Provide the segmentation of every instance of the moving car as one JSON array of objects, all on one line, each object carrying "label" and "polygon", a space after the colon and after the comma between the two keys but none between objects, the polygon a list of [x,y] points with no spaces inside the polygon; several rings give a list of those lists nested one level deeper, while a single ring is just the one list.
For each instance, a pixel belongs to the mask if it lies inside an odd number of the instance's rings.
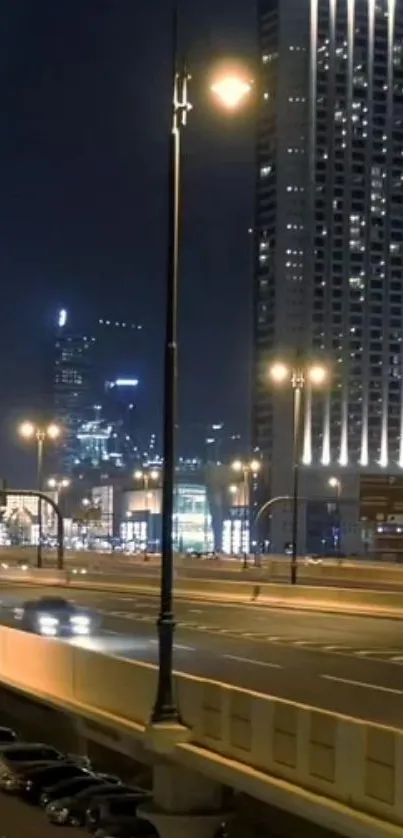
[{"label": "moving car", "polygon": [[68,761],[64,762],[60,761],[44,765],[27,768],[20,773],[20,795],[28,802],[38,804],[41,795],[47,787],[52,787],[65,781],[71,781],[78,778],[90,778],[94,775],[89,770],[73,762]]},{"label": "moving car", "polygon": [[60,597],[44,597],[34,600],[28,600],[20,606],[13,609],[14,620],[18,623],[23,630],[40,634],[49,637],[72,636],[86,636],[92,633],[96,624],[95,616],[85,609],[77,607],[75,603]]},{"label": "moving car", "polygon": [[[77,792],[65,789],[64,795],[59,798],[54,800],[46,805],[46,814],[50,822],[60,825],[81,826],[85,825],[87,812],[94,802],[99,802],[102,798],[115,797],[133,793],[134,788],[119,782],[106,782],[102,779],[98,784],[94,784]],[[44,794],[43,799],[42,806],[46,803]]]},{"label": "moving car", "polygon": [[[107,783],[113,790],[117,788],[120,783],[120,779],[112,775],[92,772],[88,776],[84,776],[73,778],[59,782],[51,786],[44,788],[40,798],[40,803],[42,807],[46,808],[55,802],[59,802],[60,799],[74,798],[81,793],[90,790],[94,787],[100,787]],[[92,800],[91,793],[88,800]]]},{"label": "moving car", "polygon": [[144,802],[150,800],[151,793],[141,789],[137,789],[134,793],[123,795],[112,795],[100,800],[94,799],[91,805],[88,807],[85,818],[85,824],[89,832],[95,833],[100,829],[108,828],[112,825],[130,826],[134,826],[137,820],[136,815],[137,807]]},{"label": "moving car", "polygon": [[75,762],[80,763],[84,766],[88,764],[86,758],[73,755],[67,755],[53,747],[40,743],[20,743],[0,749],[0,789],[10,792],[18,792],[21,788],[21,780],[24,773],[28,768],[32,769],[35,767],[45,767],[47,764]]}]

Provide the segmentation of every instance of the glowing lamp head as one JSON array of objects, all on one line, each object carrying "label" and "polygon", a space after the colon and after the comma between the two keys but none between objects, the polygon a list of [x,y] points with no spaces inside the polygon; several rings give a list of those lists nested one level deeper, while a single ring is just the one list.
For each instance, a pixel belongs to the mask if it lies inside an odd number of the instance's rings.
[{"label": "glowing lamp head", "polygon": [[253,474],[257,474],[259,471],[261,466],[260,461],[256,460],[252,460],[249,465],[250,469],[250,470]]},{"label": "glowing lamp head", "polygon": [[287,365],[282,362],[275,362],[270,368],[270,377],[276,384],[280,384],[286,382],[290,377],[290,371]]},{"label": "glowing lamp head", "polygon": [[311,384],[315,386],[320,386],[326,381],[327,375],[327,371],[325,367],[319,364],[315,364],[308,369],[307,373],[307,377]]},{"label": "glowing lamp head", "polygon": [[243,463],[239,460],[235,460],[232,464],[232,466],[231,466],[234,471],[239,473],[240,472],[242,471],[244,467]]},{"label": "glowing lamp head", "polygon": [[46,434],[48,438],[52,440],[56,440],[60,435],[60,428],[57,424],[52,423],[47,427],[46,432]]},{"label": "glowing lamp head", "polygon": [[61,486],[62,488],[66,488],[70,486],[70,482],[72,482],[67,478],[63,478],[61,481]]},{"label": "glowing lamp head", "polygon": [[26,421],[20,425],[19,430],[20,435],[24,438],[28,439],[32,438],[35,434],[36,430],[35,426],[32,422]]},{"label": "glowing lamp head", "polygon": [[236,485],[233,484],[229,486],[229,492],[233,495],[237,494],[238,489]]},{"label": "glowing lamp head", "polygon": [[328,481],[328,483],[329,487],[334,488],[334,489],[339,487],[340,486],[340,482],[338,478],[334,477],[330,477]]},{"label": "glowing lamp head", "polygon": [[55,478],[49,478],[48,483],[48,487],[54,489],[52,488],[56,488],[57,484],[57,482]]},{"label": "glowing lamp head", "polygon": [[142,479],[144,475],[142,470],[136,470],[134,473],[134,479],[139,480],[141,480]]},{"label": "glowing lamp head", "polygon": [[150,471],[149,475],[152,480],[157,480],[159,476],[159,472],[155,469]]},{"label": "glowing lamp head", "polygon": [[244,99],[250,94],[252,86],[250,81],[248,81],[235,74],[228,74],[223,76],[211,85],[211,89],[214,95],[219,101],[223,107],[230,111],[235,110],[239,107]]}]

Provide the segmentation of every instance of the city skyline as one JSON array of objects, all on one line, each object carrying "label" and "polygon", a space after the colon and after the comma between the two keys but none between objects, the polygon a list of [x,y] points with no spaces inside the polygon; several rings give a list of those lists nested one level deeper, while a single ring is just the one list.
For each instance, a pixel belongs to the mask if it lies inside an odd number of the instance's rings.
[{"label": "city skyline", "polygon": [[[156,432],[161,410],[161,388],[167,144],[169,135],[169,79],[170,41],[169,11],[163,2],[137,12],[129,1],[95,6],[92,0],[56,8],[41,0],[32,19],[27,4],[9,4],[3,54],[9,94],[4,103],[4,121],[0,139],[0,164],[2,168],[2,273],[5,279],[0,324],[6,349],[0,358],[0,377],[7,381],[7,393],[0,402],[0,455],[7,478],[18,484],[33,478],[14,431],[17,421],[39,407],[44,319],[63,306],[89,314],[95,309],[116,318],[123,312],[144,326],[145,370],[138,378],[150,381],[149,427]],[[233,414],[235,428],[246,423],[247,409],[242,396],[247,386],[248,312],[243,302],[250,274],[250,243],[247,233],[252,213],[252,114],[241,116],[233,126],[207,102],[208,73],[217,56],[233,53],[242,57],[253,54],[254,12],[244,0],[234,4],[225,0],[187,11],[180,27],[194,77],[192,97],[196,106],[187,137],[181,330],[181,408],[184,421],[191,423],[203,412],[206,424],[217,415],[229,422]],[[136,78],[149,78],[150,91],[140,90]],[[240,243],[236,253],[233,247],[233,231]]]}]

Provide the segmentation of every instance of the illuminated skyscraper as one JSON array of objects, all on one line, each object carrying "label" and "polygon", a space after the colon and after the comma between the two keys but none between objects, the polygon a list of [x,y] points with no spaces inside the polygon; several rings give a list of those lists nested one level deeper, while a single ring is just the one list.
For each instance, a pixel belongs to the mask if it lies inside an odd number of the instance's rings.
[{"label": "illuminated skyscraper", "polygon": [[295,357],[296,351],[324,359],[331,365],[331,385],[326,394],[307,391],[302,461],[308,470],[325,480],[319,468],[384,469],[397,473],[403,466],[402,323],[403,311],[403,1],[395,0],[259,0],[261,81],[257,157],[255,288],[255,343],[254,440],[272,467],[270,473],[271,494],[290,493],[291,420],[288,397],[274,393],[268,378],[268,365],[273,356]]},{"label": "illuminated skyscraper", "polygon": [[63,309],[58,313],[57,324],[52,343],[52,366],[51,389],[52,416],[58,419],[63,427],[61,468],[67,472],[84,462],[93,467],[108,463],[123,468],[130,457],[133,435],[133,422],[135,403],[135,392],[138,382],[133,373],[138,363],[139,348],[137,335],[141,327],[130,322],[99,319],[86,325],[76,322],[72,324],[68,312]]}]

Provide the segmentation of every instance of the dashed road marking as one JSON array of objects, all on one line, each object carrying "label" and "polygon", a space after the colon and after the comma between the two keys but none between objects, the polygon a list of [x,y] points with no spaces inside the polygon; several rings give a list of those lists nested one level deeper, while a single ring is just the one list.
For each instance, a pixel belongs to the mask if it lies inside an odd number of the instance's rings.
[{"label": "dashed road marking", "polygon": [[[365,659],[370,658],[384,663],[403,664],[403,649],[361,649],[346,645],[274,635],[268,635],[262,631],[246,631],[242,628],[205,625],[185,620],[177,620],[177,626],[182,629],[230,637],[269,643],[295,648],[305,649],[309,651],[315,651]],[[140,613],[136,611],[107,611],[103,610],[102,613],[107,617],[151,624],[155,624],[156,615]],[[204,612],[200,609],[189,609],[188,614],[200,614]]]},{"label": "dashed road marking", "polygon": [[363,682],[350,679],[345,679],[340,677],[324,674],[323,673],[320,677],[324,679],[339,683],[343,683],[349,686],[354,686],[356,687],[370,689],[396,695],[403,695],[403,691],[397,689],[386,687],[381,685],[373,684],[367,682]]},{"label": "dashed road marking", "polygon": [[260,660],[252,659],[247,658],[235,655],[227,654],[223,656],[224,658],[242,663],[278,669],[284,668],[279,664],[274,663]]}]

